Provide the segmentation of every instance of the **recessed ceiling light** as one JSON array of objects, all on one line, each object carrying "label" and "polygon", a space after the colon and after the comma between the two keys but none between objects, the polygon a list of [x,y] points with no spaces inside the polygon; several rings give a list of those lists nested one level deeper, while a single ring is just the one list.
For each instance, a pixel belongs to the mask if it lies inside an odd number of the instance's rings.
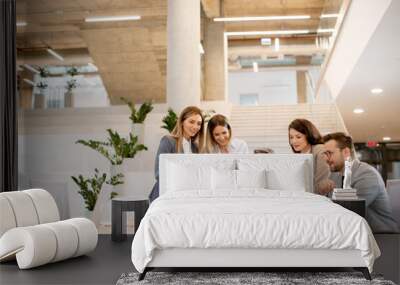
[{"label": "recessed ceiling light", "polygon": [[233,32],[226,32],[224,33],[228,36],[236,36],[255,35],[282,35],[301,34],[307,34],[311,31],[307,30],[275,30],[273,31],[253,31]]},{"label": "recessed ceiling light", "polygon": [[23,81],[32,86],[35,86],[35,83],[32,81],[26,78],[24,78]]},{"label": "recessed ceiling light", "polygon": [[321,14],[320,18],[337,18],[339,15],[340,14]]},{"label": "recessed ceiling light", "polygon": [[372,94],[381,94],[383,91],[383,89],[379,88],[374,88],[370,90]]},{"label": "recessed ceiling light", "polygon": [[246,17],[228,17],[214,18],[215,23],[216,22],[229,22],[248,21],[262,21],[283,20],[296,20],[305,19],[309,19],[312,17],[309,15],[289,15],[287,16],[266,16]]},{"label": "recessed ceiling light", "polygon": [[364,113],[364,109],[360,108],[355,108],[353,111],[353,113],[358,114]]},{"label": "recessed ceiling light", "polygon": [[332,28],[331,28],[329,29],[317,29],[317,33],[332,33],[336,30]]},{"label": "recessed ceiling light", "polygon": [[136,20],[140,20],[141,18],[141,16],[137,15],[132,15],[130,16],[97,16],[89,17],[85,18],[85,22],[101,22],[118,21],[123,21]]},{"label": "recessed ceiling light", "polygon": [[383,141],[390,141],[391,139],[391,137],[383,137],[383,139],[382,137]]},{"label": "recessed ceiling light", "polygon": [[26,69],[34,73],[39,74],[40,72],[35,68],[28,64],[23,64],[22,66]]}]

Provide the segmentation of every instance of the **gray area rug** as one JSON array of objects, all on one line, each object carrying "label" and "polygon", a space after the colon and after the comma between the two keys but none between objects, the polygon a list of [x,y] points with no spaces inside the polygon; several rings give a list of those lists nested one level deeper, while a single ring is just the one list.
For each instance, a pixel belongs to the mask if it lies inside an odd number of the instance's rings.
[{"label": "gray area rug", "polygon": [[155,284],[159,285],[168,284],[176,285],[191,284],[211,284],[215,285],[220,284],[226,285],[237,284],[266,284],[270,285],[315,284],[342,285],[353,284],[396,285],[391,281],[385,280],[380,276],[374,276],[372,281],[366,280],[361,273],[357,272],[148,272],[144,280],[138,281],[139,273],[132,273],[122,274],[115,285],[129,285],[138,284],[142,285],[149,284]]}]

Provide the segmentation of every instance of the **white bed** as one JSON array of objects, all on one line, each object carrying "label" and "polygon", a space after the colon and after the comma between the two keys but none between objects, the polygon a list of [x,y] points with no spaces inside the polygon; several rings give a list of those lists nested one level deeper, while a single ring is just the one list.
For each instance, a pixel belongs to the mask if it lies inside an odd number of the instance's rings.
[{"label": "white bed", "polygon": [[375,259],[381,254],[367,223],[362,217],[331,202],[328,198],[312,194],[312,155],[170,155],[161,155],[160,162],[160,197],[153,202],[141,223],[132,243],[132,261],[137,270],[145,274],[149,268],[161,267],[335,267],[369,268],[363,272],[368,277]]}]

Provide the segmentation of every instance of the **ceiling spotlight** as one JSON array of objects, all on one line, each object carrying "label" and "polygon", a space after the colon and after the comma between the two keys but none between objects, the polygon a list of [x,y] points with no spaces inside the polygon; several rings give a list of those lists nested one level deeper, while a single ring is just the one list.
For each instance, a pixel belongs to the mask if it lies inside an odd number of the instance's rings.
[{"label": "ceiling spotlight", "polygon": [[28,64],[23,64],[22,66],[26,69],[34,73],[35,73],[39,74],[40,72],[36,69],[30,65]]},{"label": "ceiling spotlight", "polygon": [[64,61],[64,58],[59,54],[53,50],[49,48],[47,48],[47,52],[56,58],[61,61]]},{"label": "ceiling spotlight", "polygon": [[257,62],[253,62],[253,70],[254,72],[258,72],[258,63]]},{"label": "ceiling spotlight", "polygon": [[382,137],[383,141],[390,141],[391,139],[391,137],[383,137],[383,139]]},{"label": "ceiling spotlight", "polygon": [[353,113],[358,114],[360,114],[364,113],[364,109],[360,108],[355,108],[353,111]]},{"label": "ceiling spotlight", "polygon": [[287,16],[266,16],[246,17],[230,17],[214,18],[213,20],[216,22],[230,22],[249,21],[262,21],[283,20],[294,20],[309,19],[312,17],[309,15],[289,15]]},{"label": "ceiling spotlight", "polygon": [[373,94],[381,94],[383,91],[383,89],[379,88],[374,88],[369,91]]},{"label": "ceiling spotlight", "polygon": [[125,21],[136,20],[140,20],[141,18],[141,16],[137,15],[131,15],[129,16],[97,16],[89,17],[85,18],[85,22],[102,22],[119,21]]}]

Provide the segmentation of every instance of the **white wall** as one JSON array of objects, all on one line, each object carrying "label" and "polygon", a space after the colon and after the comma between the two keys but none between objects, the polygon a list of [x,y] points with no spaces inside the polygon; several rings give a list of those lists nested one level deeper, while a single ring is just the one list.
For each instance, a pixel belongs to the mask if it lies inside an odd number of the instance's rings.
[{"label": "white wall", "polygon": [[296,70],[276,70],[272,71],[261,71],[256,73],[252,72],[230,72],[228,76],[228,88],[229,100],[231,103],[239,105],[240,101],[240,94],[256,93],[259,94],[259,105],[293,104],[297,104],[297,97],[296,74]]},{"label": "white wall", "polygon": [[[76,81],[77,87],[72,91],[74,98],[74,107],[104,107],[110,105],[108,96],[100,76],[98,75],[79,75],[73,77]],[[51,98],[61,100],[61,108],[64,107],[64,95],[67,91],[65,87],[67,86],[67,81],[71,80],[73,78],[68,76],[51,77],[41,78],[35,74],[34,83],[45,82],[48,86],[43,92],[48,100]],[[35,87],[33,90],[33,94],[41,93],[40,92],[39,88]]]},{"label": "white wall", "polygon": [[[129,110],[125,105],[105,108],[87,108],[56,110],[42,110],[26,111],[20,114],[19,148],[19,168],[20,188],[43,188],[49,191],[55,198],[63,218],[82,216],[85,212],[82,197],[77,193],[78,188],[69,176],[74,175],[93,176],[95,167],[102,172],[110,173],[110,162],[96,151],[75,142],[79,139],[107,140],[106,128],[111,128],[118,131],[122,136],[127,136],[131,126],[129,118]],[[148,151],[139,153],[132,161],[128,163],[125,187],[119,190],[121,195],[128,196],[147,197],[154,183],[154,160],[160,139],[167,131],[160,128],[164,113],[155,107],[156,111],[151,113],[146,120],[144,144],[148,147]],[[109,203],[102,218],[102,223],[109,224],[111,203]],[[109,185],[104,187],[105,191],[110,191]]]}]

